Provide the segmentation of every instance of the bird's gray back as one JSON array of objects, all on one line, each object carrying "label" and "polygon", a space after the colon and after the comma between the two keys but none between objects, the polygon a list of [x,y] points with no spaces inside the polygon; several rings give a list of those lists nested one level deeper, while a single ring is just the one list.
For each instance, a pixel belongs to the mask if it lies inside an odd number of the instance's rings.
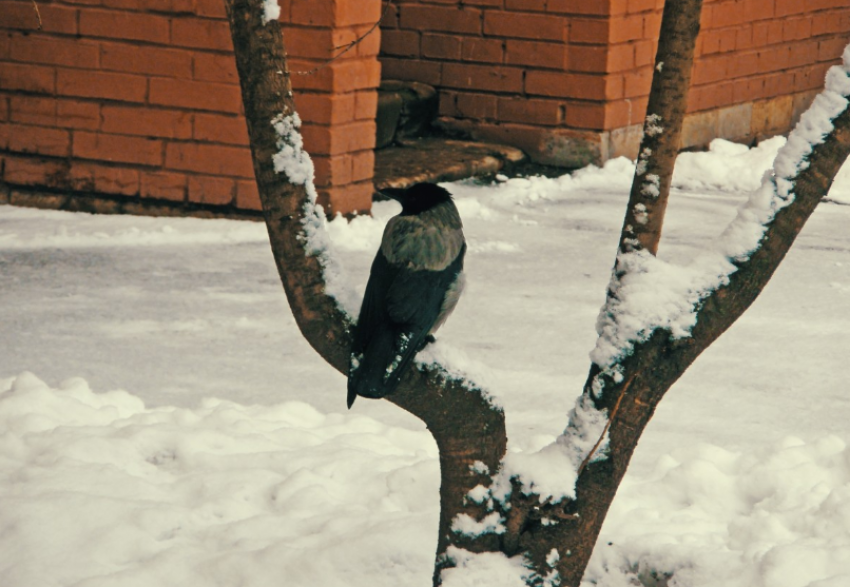
[{"label": "bird's gray back", "polygon": [[402,265],[413,270],[424,270],[439,271],[449,266],[459,254],[464,243],[461,219],[453,202],[447,201],[416,215],[402,215],[394,217],[389,221],[385,229],[380,250],[392,265]]}]

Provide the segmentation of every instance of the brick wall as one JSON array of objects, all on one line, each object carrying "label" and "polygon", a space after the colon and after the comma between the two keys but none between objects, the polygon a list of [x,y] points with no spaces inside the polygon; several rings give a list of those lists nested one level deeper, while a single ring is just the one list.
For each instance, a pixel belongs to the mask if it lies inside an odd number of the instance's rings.
[{"label": "brick wall", "polygon": [[[208,210],[260,210],[223,0],[40,0],[38,4],[44,30],[37,31],[37,18],[30,0],[3,0],[0,4],[0,168],[3,182],[20,201],[36,190],[45,204],[84,209],[92,206],[85,196],[107,197],[95,207],[136,211],[162,203]],[[376,59],[380,35],[376,35],[314,75],[295,75],[296,105],[303,118],[306,147],[315,157],[319,195],[333,211],[367,210],[371,202],[375,109],[381,68]],[[309,70],[332,55],[332,47],[347,43],[380,17],[380,0],[357,0],[358,9],[332,0],[284,0],[281,20],[290,21],[285,33],[293,70]]]},{"label": "brick wall", "polygon": [[[445,128],[518,145],[544,163],[580,164],[634,151],[648,98],[663,0],[397,0],[392,19],[384,25],[381,59],[385,78],[416,80],[436,86],[440,91],[440,110]],[[850,5],[844,0],[705,0],[690,102],[690,112],[715,114],[692,117],[686,125],[686,146],[705,142],[716,135],[739,139],[786,130],[813,90],[822,86],[824,73],[850,39]],[[723,109],[742,105],[747,108],[727,112]]]}]

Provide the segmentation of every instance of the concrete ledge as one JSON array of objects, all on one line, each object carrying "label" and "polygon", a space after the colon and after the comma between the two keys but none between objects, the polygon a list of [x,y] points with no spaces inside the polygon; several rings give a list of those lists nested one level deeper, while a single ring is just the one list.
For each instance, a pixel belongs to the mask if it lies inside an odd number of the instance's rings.
[{"label": "concrete ledge", "polygon": [[522,151],[513,147],[489,143],[481,143],[433,138],[399,140],[399,146],[376,151],[375,174],[374,181],[376,189],[391,187],[400,188],[426,181],[432,182],[457,180],[470,177],[495,174],[507,166],[522,162],[526,157]]}]

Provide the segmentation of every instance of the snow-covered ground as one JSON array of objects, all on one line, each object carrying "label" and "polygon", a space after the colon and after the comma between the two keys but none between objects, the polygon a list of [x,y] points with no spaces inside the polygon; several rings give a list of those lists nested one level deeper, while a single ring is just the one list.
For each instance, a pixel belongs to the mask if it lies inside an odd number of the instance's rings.
[{"label": "snow-covered ground", "polygon": [[[351,413],[345,409],[345,379],[322,361],[300,336],[286,305],[262,224],[220,220],[94,216],[0,206],[0,576],[2,587],[300,586],[429,586],[436,540],[438,467],[435,446],[422,424],[386,402],[358,401]],[[845,587],[850,584],[850,400],[844,370],[850,339],[850,172],[842,174],[757,302],[683,377],[661,402],[611,510],[586,577],[586,585],[631,586],[635,573],[671,574],[677,587]],[[511,451],[534,450],[558,436],[585,380],[634,166],[622,158],[560,179],[513,179],[486,186],[466,181],[445,186],[455,194],[469,243],[467,291],[437,342],[462,351],[469,369],[506,407]],[[710,152],[681,155],[659,257],[685,263],[719,234],[768,167],[783,139],[777,137],[752,150],[717,140]],[[362,290],[384,224],[398,209],[384,202],[368,217],[330,223],[330,235],[353,282]]]}]

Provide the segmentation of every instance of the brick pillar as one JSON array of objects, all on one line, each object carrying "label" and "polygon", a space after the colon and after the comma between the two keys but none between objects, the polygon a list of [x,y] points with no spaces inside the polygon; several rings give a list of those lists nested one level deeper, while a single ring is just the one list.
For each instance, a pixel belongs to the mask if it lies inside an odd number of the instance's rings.
[{"label": "brick pillar", "polygon": [[[376,137],[377,88],[380,82],[380,65],[377,58],[380,47],[380,32],[377,28],[348,52],[331,62],[326,62],[356,39],[362,36],[381,18],[382,0],[292,0],[283,4],[280,20],[284,27],[284,41],[288,52],[296,105],[304,123],[302,130],[306,147],[316,166],[316,185],[321,202],[331,214],[370,210],[373,189],[374,150]],[[318,71],[307,73],[318,67]]]}]

